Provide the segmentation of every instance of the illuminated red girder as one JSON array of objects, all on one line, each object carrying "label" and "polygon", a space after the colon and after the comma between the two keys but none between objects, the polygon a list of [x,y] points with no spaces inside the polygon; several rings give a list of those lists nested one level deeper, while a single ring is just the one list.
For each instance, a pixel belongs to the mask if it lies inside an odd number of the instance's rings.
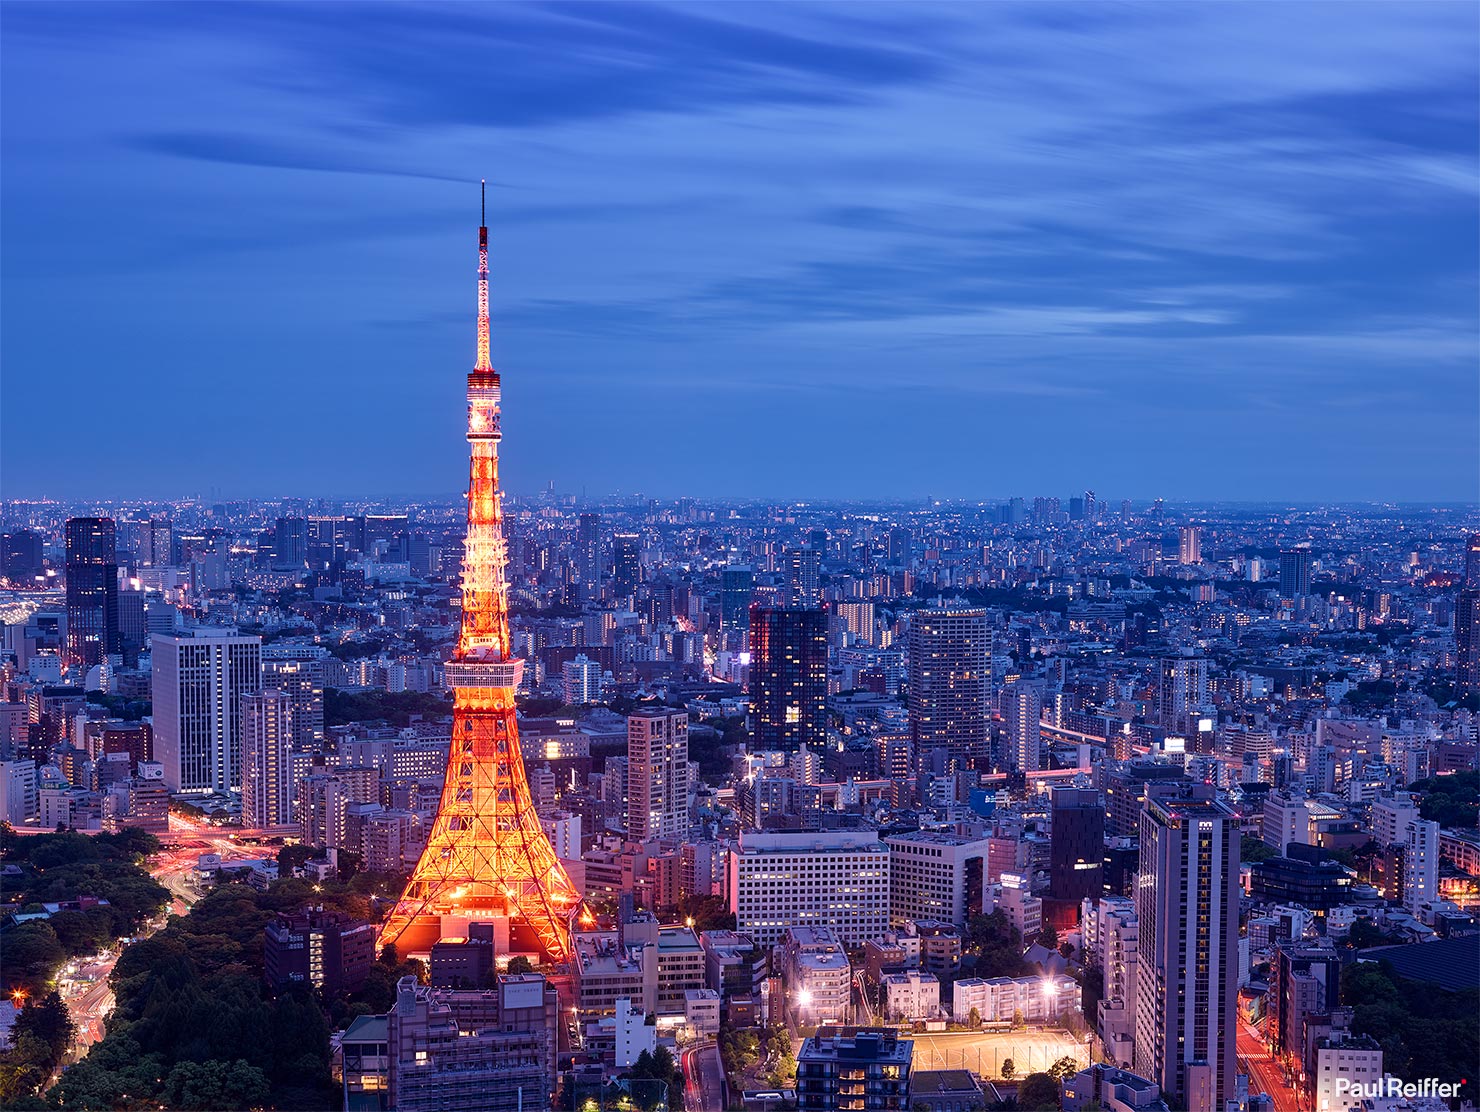
[{"label": "illuminated red girder", "polygon": [[446,781],[427,845],[399,901],[381,926],[378,944],[398,943],[405,952],[425,951],[440,935],[441,915],[479,917],[505,915],[527,926],[553,962],[568,958],[570,926],[581,901],[543,831],[533,805],[518,739],[515,698],[523,663],[510,654],[498,460],[500,378],[490,365],[487,277],[487,226],[480,228],[478,348],[476,366],[468,378],[468,434],[471,455],[460,639],[446,672],[454,694],[454,722]]}]

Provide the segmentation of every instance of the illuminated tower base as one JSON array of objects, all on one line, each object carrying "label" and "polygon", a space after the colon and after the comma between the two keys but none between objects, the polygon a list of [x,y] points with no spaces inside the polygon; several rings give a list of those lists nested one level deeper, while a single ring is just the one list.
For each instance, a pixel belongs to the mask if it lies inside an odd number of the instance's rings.
[{"label": "illuminated tower base", "polygon": [[471,455],[460,642],[446,669],[447,684],[454,690],[454,724],[443,792],[427,845],[398,903],[380,928],[379,945],[395,944],[402,954],[428,951],[441,935],[444,915],[472,919],[508,917],[514,930],[524,929],[551,961],[564,962],[570,955],[570,926],[581,901],[542,829],[532,801],[518,739],[515,697],[524,663],[510,655],[503,537],[498,472],[500,378],[489,362],[487,226],[480,229],[478,349],[475,367],[468,377],[468,438]]},{"label": "illuminated tower base", "polygon": [[442,935],[443,915],[480,919],[507,916],[516,932],[522,924],[549,959],[559,962],[568,958],[570,922],[579,909],[579,898],[544,833],[532,803],[519,750],[512,687],[462,687],[463,681],[517,672],[518,660],[507,664],[466,662],[448,665],[458,672],[452,745],[447,779],[428,843],[399,902],[382,925],[380,944],[394,943],[402,954],[425,952]]}]

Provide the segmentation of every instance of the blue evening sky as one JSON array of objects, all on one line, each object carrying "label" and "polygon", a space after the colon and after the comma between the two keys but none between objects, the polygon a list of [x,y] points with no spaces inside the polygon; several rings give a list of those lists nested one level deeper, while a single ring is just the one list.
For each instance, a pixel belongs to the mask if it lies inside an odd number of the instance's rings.
[{"label": "blue evening sky", "polygon": [[8,2],[0,16],[3,111],[3,484],[6,497],[454,493],[463,484],[462,375],[472,363],[478,177],[489,178],[495,361],[505,375],[505,479],[511,488],[796,497],[997,496],[1096,490],[1102,498],[1471,500],[1480,468],[1480,376],[1477,372],[1477,5],[1472,3],[836,4],[99,4]]}]

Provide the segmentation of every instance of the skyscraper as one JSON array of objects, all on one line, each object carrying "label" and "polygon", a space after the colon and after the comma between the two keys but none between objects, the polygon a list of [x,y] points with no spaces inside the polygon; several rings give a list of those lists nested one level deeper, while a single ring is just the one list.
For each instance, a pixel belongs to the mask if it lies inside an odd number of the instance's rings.
[{"label": "skyscraper", "polygon": [[1417,820],[1408,823],[1402,833],[1398,844],[1401,848],[1401,891],[1404,905],[1411,914],[1422,917],[1424,904],[1438,900],[1438,867],[1440,855],[1439,842],[1440,825],[1435,821]]},{"label": "skyscraper", "polygon": [[870,645],[874,643],[876,613],[875,604],[871,601],[843,601],[835,604],[834,610],[839,620],[839,628],[851,637],[852,641]]},{"label": "skyscraper", "polygon": [[1466,547],[1464,576],[1458,596],[1455,617],[1456,665],[1456,684],[1460,695],[1465,696],[1480,692],[1480,533],[1469,535]]},{"label": "skyscraper", "polygon": [[1183,526],[1180,531],[1179,562],[1184,565],[1197,565],[1202,562],[1200,541],[1201,537],[1201,529],[1197,526]]},{"label": "skyscraper", "polygon": [[1051,794],[1050,877],[1049,893],[1052,899],[1078,902],[1087,899],[1099,899],[1103,891],[1104,813],[1098,790],[1056,787]]},{"label": "skyscraper", "polygon": [[1158,704],[1162,725],[1170,729],[1182,729],[1187,715],[1209,700],[1207,659],[1201,658],[1175,657],[1161,660],[1159,671]]},{"label": "skyscraper", "polygon": [[821,601],[820,572],[820,552],[811,548],[793,548],[786,551],[787,600],[788,606],[800,608],[818,606]]},{"label": "skyscraper", "polygon": [[82,517],[69,519],[65,524],[66,564],[67,656],[71,667],[84,669],[99,663],[106,654],[122,652],[119,624],[115,523],[111,518]]},{"label": "skyscraper", "polygon": [[322,745],[324,738],[324,714],[323,665],[321,660],[289,658],[286,654],[293,650],[277,646],[265,646],[262,655],[263,685],[281,692],[289,701],[289,738],[292,749],[302,752],[312,751]]},{"label": "skyscraper", "polygon": [[1279,590],[1282,598],[1293,599],[1310,594],[1311,552],[1308,548],[1299,547],[1280,551],[1279,559]]},{"label": "skyscraper", "polygon": [[628,745],[627,752],[628,836],[630,840],[645,841],[651,838],[678,838],[688,832],[689,761],[688,740],[689,715],[686,710],[661,707],[639,709],[628,716]]},{"label": "skyscraper", "polygon": [[575,557],[576,568],[582,587],[582,596],[586,599],[599,598],[601,579],[601,514],[594,512],[580,513],[578,521]]},{"label": "skyscraper", "polygon": [[1234,1095],[1239,911],[1239,821],[1224,805],[1187,794],[1173,798],[1148,798],[1140,819],[1140,861],[1136,892],[1139,928],[1138,995],[1135,1044],[1136,1072],[1157,1082],[1170,1105],[1193,1112],[1220,1112]]},{"label": "skyscraper", "polygon": [[14,532],[5,533],[0,539],[0,574],[15,584],[28,584],[44,570],[43,551],[43,540],[40,534],[28,529],[21,529]]},{"label": "skyscraper", "polygon": [[721,625],[723,629],[747,629],[749,622],[749,614],[754,592],[754,573],[750,565],[730,565],[721,570]]},{"label": "skyscraper", "polygon": [[244,695],[241,700],[242,772],[242,821],[246,827],[263,828],[286,824],[294,820],[292,805],[294,786],[289,755],[292,732],[292,705],[288,695],[281,691],[270,689]]},{"label": "skyscraper", "polygon": [[573,660],[564,662],[561,667],[562,697],[567,705],[578,706],[598,702],[602,693],[602,670],[599,662],[591,659],[583,653],[577,655]]},{"label": "skyscraper", "polygon": [[750,690],[754,750],[794,752],[803,745],[820,750],[826,741],[827,652],[828,610],[751,607],[749,636],[751,653]]},{"label": "skyscraper", "polygon": [[897,527],[889,530],[887,538],[887,563],[892,566],[908,566],[911,557],[912,543],[912,535],[908,529]]},{"label": "skyscraper", "polygon": [[962,770],[972,764],[985,768],[990,756],[992,630],[986,609],[931,609],[917,612],[912,618],[907,638],[910,730],[918,760],[930,750],[944,748]]},{"label": "skyscraper", "polygon": [[616,533],[613,538],[614,557],[613,562],[613,580],[615,592],[619,597],[632,594],[641,580],[640,541],[639,535],[632,533]]},{"label": "skyscraper", "polygon": [[305,566],[307,559],[307,522],[305,518],[291,517],[281,517],[276,520],[275,533],[275,564],[280,567],[296,569]]},{"label": "skyscraper", "polygon": [[180,635],[155,634],[152,638],[152,688],[155,758],[163,764],[166,786],[172,792],[221,792],[241,787],[241,696],[261,690],[261,639],[231,630],[201,627]]},{"label": "skyscraper", "polygon": [[501,435],[501,378],[490,362],[487,225],[479,233],[478,322],[475,366],[467,377],[467,433],[470,461],[459,639],[444,674],[454,694],[452,738],[443,790],[425,847],[400,898],[381,925],[379,944],[397,944],[404,953],[430,950],[448,920],[507,920],[555,962],[570,955],[570,923],[581,907],[579,896],[550,844],[535,811],[519,743],[515,695],[522,681],[523,660],[513,655],[509,629],[505,546],[498,470]]},{"label": "skyscraper", "polygon": [[1041,735],[1042,691],[1034,683],[1016,682],[1003,688],[1000,701],[1004,735],[1004,759],[1008,767],[1019,772],[1039,771],[1041,767]]}]

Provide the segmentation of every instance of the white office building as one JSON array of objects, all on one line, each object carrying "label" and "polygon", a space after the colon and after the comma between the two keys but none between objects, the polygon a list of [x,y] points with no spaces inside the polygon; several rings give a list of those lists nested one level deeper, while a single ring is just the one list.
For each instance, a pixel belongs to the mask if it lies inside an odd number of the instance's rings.
[{"label": "white office building", "polygon": [[633,1007],[633,1001],[623,998],[616,1001],[614,1021],[615,1039],[615,1066],[619,1069],[629,1069],[643,1053],[655,1053],[657,1042],[657,1025],[648,1022],[648,1013]]},{"label": "white office building", "polygon": [[914,831],[885,838],[890,858],[890,914],[894,924],[932,920],[963,927],[969,916],[982,911],[989,840],[935,831]]},{"label": "white office building", "polygon": [[0,820],[15,825],[20,825],[36,817],[39,809],[37,770],[34,760],[0,761]]},{"label": "white office building", "polygon": [[1339,1039],[1323,1038],[1317,1040],[1315,1048],[1315,1097],[1314,1112],[1358,1112],[1364,1105],[1363,1094],[1371,1094],[1383,1079],[1383,1051],[1375,1041],[1368,1037]]},{"label": "white office building", "polygon": [[241,787],[241,697],[261,690],[261,638],[242,635],[233,630],[201,628],[178,635],[155,635],[152,639],[152,701],[155,757],[164,765],[166,785],[171,792],[221,792]]},{"label": "white office building", "polygon": [[1009,1022],[1019,1019],[1028,1023],[1046,1023],[1057,1019],[1061,1011],[1068,1011],[1078,1005],[1078,984],[1071,978],[1062,974],[1056,977],[989,978],[968,978],[957,980],[953,988],[952,1018],[959,1023],[968,1023],[974,1009],[982,1022]]},{"label": "white office building", "polygon": [[884,1017],[889,1020],[910,1022],[937,1018],[940,1011],[940,986],[938,978],[933,974],[911,970],[904,972],[884,975],[881,980],[884,1004]]},{"label": "white office building", "polygon": [[1383,848],[1406,843],[1406,830],[1409,824],[1420,820],[1420,813],[1417,801],[1410,793],[1401,793],[1396,795],[1380,797],[1373,802],[1371,810],[1371,822],[1374,839]]},{"label": "white office building", "polygon": [[1025,944],[1041,931],[1043,900],[1032,895],[1029,879],[1025,876],[1003,872],[994,909],[1003,911],[1010,924],[1018,931]]},{"label": "white office building", "polygon": [[775,946],[788,927],[815,927],[832,929],[846,945],[855,946],[882,935],[889,925],[890,889],[890,852],[873,830],[794,833],[742,832],[739,848],[729,855],[728,884],[730,907],[737,917],[737,930],[750,936],[761,946]]},{"label": "white office building", "polygon": [[1002,690],[1000,698],[1000,711],[1004,726],[1003,745],[1005,758],[1011,768],[1023,772],[1038,771],[1041,766],[1041,732],[1042,692],[1037,686],[1026,682],[1017,682],[1009,685]]}]

